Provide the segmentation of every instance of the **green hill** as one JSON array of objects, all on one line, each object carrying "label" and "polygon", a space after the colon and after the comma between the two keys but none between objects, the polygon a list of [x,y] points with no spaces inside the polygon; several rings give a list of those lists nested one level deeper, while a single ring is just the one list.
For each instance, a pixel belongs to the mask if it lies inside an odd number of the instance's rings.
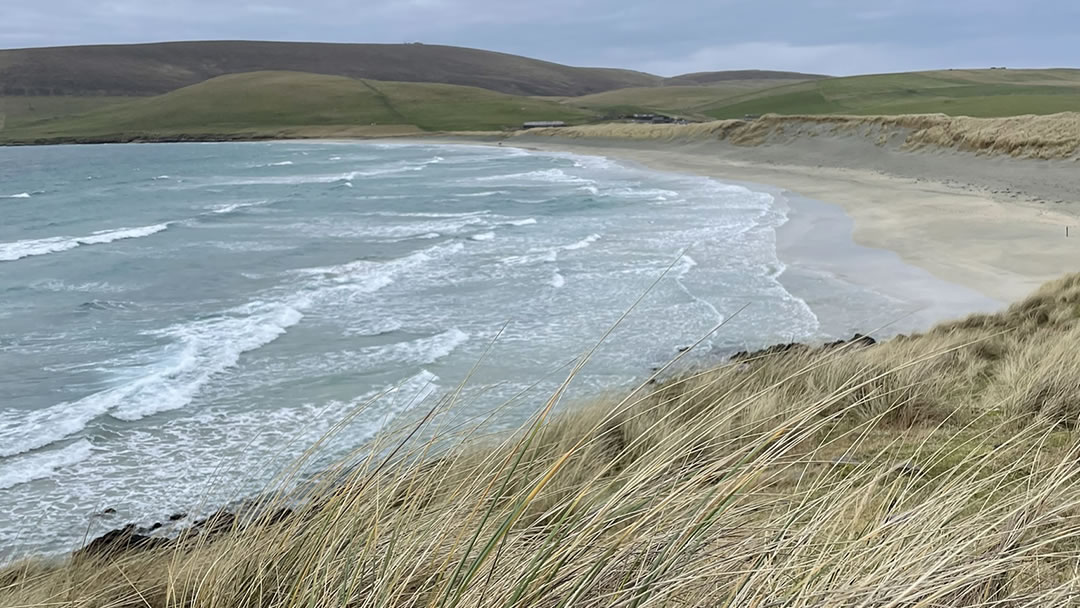
[{"label": "green hill", "polygon": [[712,118],[741,118],[748,114],[833,114],[884,115],[934,113],[980,117],[995,117],[1025,114],[1047,114],[1069,111],[1080,111],[1080,70],[1066,69],[1044,70],[998,70],[956,70],[847,77],[812,81],[745,93],[699,108],[700,112]]},{"label": "green hill", "polygon": [[0,96],[145,96],[161,94],[223,75],[261,71],[293,71],[387,81],[425,82],[473,86],[511,94],[574,96],[628,87],[660,85],[662,77],[626,70],[579,68],[485,50],[422,44],[342,44],[228,41],[208,41],[128,45],[85,46],[0,50]]},{"label": "green hill", "polygon": [[231,138],[332,135],[336,133],[354,133],[365,127],[399,127],[401,131],[493,130],[518,126],[527,120],[559,120],[577,124],[592,118],[592,113],[545,100],[508,95],[477,88],[452,85],[384,82],[289,72],[261,72],[220,77],[156,97],[118,103],[75,116],[26,123],[0,131],[0,140],[15,142],[53,141],[57,140],[124,141],[135,139],[155,139],[219,137]]},{"label": "green hill", "polygon": [[657,112],[675,114],[690,117],[704,117],[699,110],[716,102],[743,94],[802,81],[790,79],[777,79],[761,78],[746,80],[728,80],[718,84],[653,87],[637,87],[616,90],[562,100],[564,104],[609,115],[619,115],[642,112]]},{"label": "green hill", "polygon": [[749,82],[754,81],[763,81],[775,83],[793,82],[831,78],[825,75],[794,72],[763,70],[730,70],[726,71],[702,72],[685,74],[665,79],[664,86],[685,86],[726,84],[735,81]]}]

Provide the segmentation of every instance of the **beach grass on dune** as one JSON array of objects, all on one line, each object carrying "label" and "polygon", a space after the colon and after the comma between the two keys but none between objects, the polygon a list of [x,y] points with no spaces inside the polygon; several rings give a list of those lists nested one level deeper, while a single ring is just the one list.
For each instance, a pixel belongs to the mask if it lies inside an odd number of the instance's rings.
[{"label": "beach grass on dune", "polygon": [[648,383],[625,395],[553,413],[567,395],[560,388],[517,433],[491,436],[483,422],[451,427],[445,414],[455,408],[455,394],[419,408],[411,426],[389,431],[295,496],[280,495],[262,513],[274,513],[280,504],[303,504],[290,517],[235,523],[225,534],[191,536],[171,547],[60,561],[24,561],[0,571],[0,606],[260,606],[816,606],[1065,606],[1080,603],[1080,359],[1072,355],[1080,337],[1080,274],[1052,283],[1002,313],[978,315],[872,347],[853,343],[826,349],[795,348],[758,355]]},{"label": "beach grass on dune", "polygon": [[771,114],[752,120],[732,119],[685,125],[616,123],[535,129],[517,134],[521,136],[544,136],[569,139],[607,139],[694,142],[721,141],[741,146],[772,145],[821,137],[861,139],[879,148],[907,151],[923,149],[960,151],[989,156],[1007,156],[1048,160],[1075,158],[1080,151],[1080,113],[1072,112],[1046,116],[1030,115],[999,118],[952,117],[941,114],[882,116],[783,115]]}]

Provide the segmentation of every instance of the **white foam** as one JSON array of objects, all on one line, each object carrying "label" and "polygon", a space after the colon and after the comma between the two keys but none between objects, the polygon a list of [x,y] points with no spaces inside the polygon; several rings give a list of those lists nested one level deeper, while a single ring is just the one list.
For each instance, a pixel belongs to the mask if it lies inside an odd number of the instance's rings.
[{"label": "white foam", "polygon": [[84,439],[65,447],[40,453],[30,454],[6,463],[0,469],[0,490],[5,490],[21,484],[50,477],[55,474],[57,470],[74,465],[89,458],[93,450],[92,444]]},{"label": "white foam", "polygon": [[562,249],[568,251],[584,249],[602,238],[600,234],[592,234],[584,239],[569,245],[563,246]]},{"label": "white foam", "polygon": [[495,236],[495,232],[485,232],[470,236],[469,239],[476,241],[489,241],[494,240]]},{"label": "white foam", "polygon": [[687,276],[698,264],[695,260],[688,255],[683,255],[673,269],[675,273],[674,279],[676,283],[685,294],[709,310],[717,324],[721,323],[725,320],[725,316],[710,302],[694,293],[687,287],[683,281]]},{"label": "white foam", "polygon": [[216,214],[226,214],[245,208],[256,207],[269,204],[270,201],[258,201],[260,202],[240,203],[236,203],[217,206],[210,209],[210,212]]},{"label": "white foam", "polygon": [[506,195],[511,194],[507,191],[497,190],[495,191],[486,191],[474,193],[458,194],[454,196],[461,198],[484,198],[501,195]]},{"label": "white foam", "polygon": [[104,282],[68,283],[61,281],[49,279],[49,280],[40,281],[30,284],[31,288],[47,291],[58,292],[89,292],[120,293],[128,290],[128,288]]},{"label": "white foam", "polygon": [[296,271],[301,274],[318,277],[328,286],[316,291],[313,297],[324,299],[336,297],[343,289],[347,295],[356,294],[373,293],[393,283],[397,275],[410,270],[447,257],[463,250],[464,243],[441,244],[416,252],[404,257],[385,261],[360,260],[335,266],[304,269]]},{"label": "white foam", "polygon": [[15,199],[27,199],[31,198],[31,194],[26,192],[15,194],[12,195],[0,196],[0,198]]},{"label": "white foam", "polygon": [[508,182],[537,181],[545,183],[568,184],[595,184],[594,180],[570,175],[561,169],[557,169],[537,170],[528,172],[493,176],[475,178],[471,181],[482,182]]},{"label": "white foam", "polygon": [[170,223],[164,223],[155,225],[133,228],[121,228],[112,230],[96,232],[91,235],[80,237],[52,237],[41,239],[26,240],[7,243],[0,243],[0,261],[14,261],[28,257],[44,255],[65,251],[84,245],[105,244],[120,240],[142,238],[168,229]]},{"label": "white foam", "polygon": [[559,289],[565,286],[566,281],[565,277],[556,270],[553,274],[550,283],[553,288]]},{"label": "white foam", "polygon": [[452,218],[464,218],[490,215],[492,210],[479,210],[475,211],[453,213],[439,212],[403,212],[381,211],[364,213],[358,215],[367,216],[390,217],[421,218],[431,218],[435,219]]},{"label": "white foam", "polygon": [[242,353],[257,349],[275,340],[302,319],[302,313],[288,305],[256,302],[207,319],[175,325],[149,334],[168,339],[169,343],[153,362],[137,368],[123,370],[116,374],[121,380],[117,385],[78,400],[24,413],[9,410],[0,415],[0,458],[40,448],[82,431],[92,420],[106,414],[125,421],[133,421],[156,413],[186,407],[212,377],[236,365]]},{"label": "white foam", "polygon": [[151,178],[155,181],[157,181],[171,179],[169,175],[161,175]]},{"label": "white foam", "polygon": [[352,336],[367,336],[365,337],[384,335],[400,330],[403,326],[402,322],[396,319],[390,318],[378,319],[359,327],[350,327],[345,330],[345,335]]},{"label": "white foam", "polygon": [[257,349],[274,341],[303,318],[303,313],[289,305],[256,302],[217,317],[178,325],[152,333],[174,341],[171,357],[155,366],[150,373],[110,391],[113,402],[109,412],[115,418],[132,421],[157,413],[182,408],[189,404],[203,386],[215,375],[235,366],[243,353]]},{"label": "white foam", "polygon": [[513,220],[505,222],[508,225],[521,227],[522,226],[535,225],[539,222],[534,218],[528,218],[521,220]]},{"label": "white foam", "polygon": [[456,328],[452,328],[437,335],[408,342],[390,345],[381,349],[383,351],[376,355],[376,358],[386,357],[392,359],[424,364],[431,364],[451,354],[470,339],[470,335]]},{"label": "white foam", "polygon": [[279,162],[271,163],[267,166],[290,166],[294,165],[294,161],[283,161]]}]

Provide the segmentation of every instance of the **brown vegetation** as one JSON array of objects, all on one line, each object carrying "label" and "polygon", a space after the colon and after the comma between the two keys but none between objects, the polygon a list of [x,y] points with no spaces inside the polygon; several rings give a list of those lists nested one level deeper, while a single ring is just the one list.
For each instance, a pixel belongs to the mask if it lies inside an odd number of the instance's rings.
[{"label": "brown vegetation", "polygon": [[[1077,605],[1080,597],[1080,449],[1075,430],[1080,410],[1080,358],[1073,356],[1080,333],[1080,274],[1048,285],[1000,314],[979,315],[875,346],[863,341],[821,349],[781,349],[643,387],[625,397],[551,416],[560,390],[518,434],[489,440],[477,434],[485,427],[448,430],[437,415],[381,439],[296,501],[308,506],[285,518],[247,524],[237,521],[226,534],[193,536],[167,548],[143,549],[56,564],[25,562],[0,572],[0,606],[158,607],[427,606],[724,606],[1022,607]],[[437,413],[453,407],[452,395],[433,409]]]},{"label": "brown vegetation", "polygon": [[1052,159],[1075,158],[1080,150],[1080,113],[1062,113],[1051,115],[1031,115],[1002,118],[951,117],[941,114],[884,116],[790,116],[768,115],[755,120],[726,120],[684,125],[623,124],[619,123],[552,129],[530,130],[528,134],[575,138],[615,138],[669,141],[694,141],[721,140],[737,145],[756,145],[788,142],[796,138],[823,135],[861,137],[883,146],[894,145],[904,150],[931,148],[955,150],[987,155],[1004,155],[1021,158]]}]

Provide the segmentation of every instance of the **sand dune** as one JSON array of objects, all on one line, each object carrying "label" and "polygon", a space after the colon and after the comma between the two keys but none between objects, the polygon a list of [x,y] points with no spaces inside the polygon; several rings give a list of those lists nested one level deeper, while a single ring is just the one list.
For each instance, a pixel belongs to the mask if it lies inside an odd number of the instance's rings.
[{"label": "sand dune", "polygon": [[886,116],[790,116],[768,115],[755,120],[727,120],[685,125],[663,125],[618,123],[547,129],[529,130],[528,135],[547,135],[568,138],[611,138],[672,141],[689,140],[721,140],[737,145],[753,145],[785,143],[795,139],[825,135],[862,137],[880,146],[909,150],[933,147],[958,150],[988,155],[1004,155],[1020,158],[1053,159],[1076,158],[1080,147],[1080,113],[1062,113],[1043,116],[1031,115],[1003,118],[982,118],[952,117],[941,114]]}]

